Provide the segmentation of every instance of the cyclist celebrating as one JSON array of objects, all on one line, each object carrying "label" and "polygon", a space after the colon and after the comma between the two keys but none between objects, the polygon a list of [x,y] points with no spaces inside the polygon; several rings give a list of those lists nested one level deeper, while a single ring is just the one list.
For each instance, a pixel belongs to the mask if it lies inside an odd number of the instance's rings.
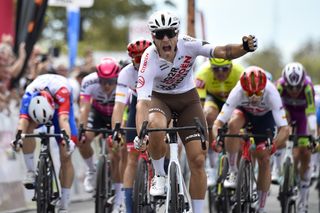
[{"label": "cyclist celebrating", "polygon": [[[113,110],[115,98],[115,90],[117,82],[117,78],[120,71],[119,63],[113,58],[107,57],[102,59],[100,63],[96,67],[96,72],[87,75],[82,81],[80,95],[80,117],[79,122],[85,127],[97,129],[100,128],[111,128],[111,118]],[[94,191],[96,178],[95,177],[96,171],[93,158],[94,153],[92,148],[91,143],[96,134],[92,132],[87,131],[81,138],[78,145],[81,156],[83,157],[88,168],[84,182],[85,191],[90,192]],[[113,209],[115,212],[122,205],[123,197],[121,193],[122,183],[119,166],[120,162],[120,157],[118,152],[112,152],[110,153],[112,164],[112,177],[115,190],[115,197]]]},{"label": "cyclist celebrating", "polygon": [[[150,47],[144,52],[139,70],[138,77],[137,91],[138,97],[136,118],[137,132],[139,132],[143,121],[149,120],[149,127],[154,128],[166,128],[170,121],[173,113],[178,114],[178,126],[194,125],[194,117],[198,117],[203,125],[206,126],[205,120],[201,106],[199,97],[195,88],[192,67],[197,56],[200,55],[207,57],[217,57],[227,59],[233,59],[255,50],[257,47],[257,42],[254,36],[243,37],[243,43],[223,46],[214,46],[206,42],[187,36],[182,36],[178,38],[180,24],[180,20],[175,14],[164,11],[158,11],[150,16],[148,26],[151,33],[154,45]],[[201,147],[199,135],[192,131],[180,131],[179,135],[185,145],[189,165],[191,172],[189,191],[192,199],[193,212],[198,213],[203,211],[205,193],[206,191],[206,174],[204,168],[206,153]],[[166,145],[164,140],[165,136],[164,132],[150,133],[148,149],[155,171],[155,175],[152,181],[152,185],[150,189],[150,194],[154,196],[165,195],[165,184],[164,157],[166,153]],[[136,137],[134,141],[135,145],[138,149],[145,145],[148,137],[140,138]]]},{"label": "cyclist celebrating", "polygon": [[[269,159],[271,154],[277,149],[283,147],[289,134],[285,112],[283,108],[280,96],[276,88],[267,78],[262,68],[255,66],[249,66],[241,75],[240,80],[231,92],[222,109],[214,123],[213,128],[213,134],[216,138],[218,129],[228,122],[228,134],[239,134],[241,128],[249,122],[253,125],[252,134],[266,134],[267,129],[274,129],[275,124],[279,128],[277,136],[273,139],[272,149],[266,149],[265,144],[265,139],[259,138],[255,140],[257,150],[252,152],[253,156],[257,158],[259,169],[257,184],[259,199],[259,207],[258,212],[264,212],[264,210],[267,194],[269,190],[271,176]],[[224,183],[224,187],[229,188],[235,188],[236,186],[238,152],[240,148],[240,141],[233,139],[225,138],[225,146],[229,162],[229,173],[227,178]]]},{"label": "cyclist celebrating", "polygon": [[[71,138],[69,145],[70,145],[70,151],[66,149],[65,142],[60,138],[57,140],[59,144],[61,168],[60,169],[60,180],[62,188],[62,193],[59,212],[67,212],[71,188],[74,176],[74,171],[71,159],[71,153],[74,149],[77,138],[77,131],[73,109],[73,105],[71,88],[66,78],[55,74],[44,74],[39,76],[27,87],[24,95],[23,96],[20,111],[20,117],[17,130],[22,130],[22,133],[32,133],[39,125],[51,122],[53,123],[55,133],[60,133],[60,129],[64,129],[69,137]],[[27,173],[24,184],[27,189],[34,189],[35,177],[34,155],[35,145],[35,139],[32,138],[25,139],[22,150],[24,154],[24,158],[27,169]]]},{"label": "cyclist celebrating", "polygon": [[[244,69],[243,67],[237,64],[234,64],[231,60],[227,60],[218,58],[210,58],[209,61],[211,63],[205,63],[196,74],[196,87],[201,100],[204,104],[204,112],[208,126],[211,127],[213,123],[221,109],[230,92],[239,80],[240,76]],[[215,181],[216,171],[211,168],[208,171],[208,185],[213,185]],[[214,167],[215,152],[210,149],[209,150],[210,167]],[[209,142],[211,143],[213,141],[212,132],[213,131],[209,131]]]},{"label": "cyclist celebrating", "polygon": [[[296,135],[306,135],[309,129],[311,134],[315,135],[317,129],[316,118],[316,112],[314,94],[314,89],[311,80],[307,75],[303,65],[297,62],[286,64],[282,72],[282,77],[277,82],[277,87],[288,115],[290,121],[296,121]],[[308,195],[311,176],[310,160],[311,156],[311,150],[308,149],[309,143],[308,139],[304,138],[300,138],[298,141],[298,146],[294,148],[293,153],[295,165],[299,172],[300,176],[298,208],[298,212],[308,212]]]},{"label": "cyclist celebrating", "polygon": [[[135,127],[136,104],[137,102],[136,90],[136,86],[138,75],[138,71],[141,59],[143,53],[148,47],[152,45],[151,41],[141,39],[129,43],[127,47],[128,54],[132,58],[132,62],[123,69],[120,73],[118,79],[116,90],[115,104],[112,116],[112,121],[113,129],[117,122],[121,122],[125,109],[128,99],[130,99],[129,110],[129,114],[128,119],[126,125],[128,127]],[[128,155],[128,159],[127,163],[123,177],[123,186],[125,193],[125,201],[127,213],[131,213],[133,211],[132,206],[133,184],[134,179],[136,170],[139,153],[133,146],[133,141],[136,135],[136,132],[130,131],[126,133],[126,139]]]}]

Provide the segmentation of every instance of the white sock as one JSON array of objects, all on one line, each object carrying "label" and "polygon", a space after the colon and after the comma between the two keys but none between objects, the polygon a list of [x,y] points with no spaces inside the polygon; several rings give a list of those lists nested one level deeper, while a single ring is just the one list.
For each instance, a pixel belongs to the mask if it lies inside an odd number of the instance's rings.
[{"label": "white sock", "polygon": [[155,175],[162,176],[166,176],[166,174],[164,168],[164,161],[165,157],[163,157],[158,160],[156,160],[152,159],[152,163],[155,171]]},{"label": "white sock", "polygon": [[93,156],[90,157],[86,159],[84,159],[86,164],[88,168],[89,173],[90,172],[92,172],[96,171],[95,166],[93,160]]},{"label": "white sock", "polygon": [[202,213],[204,210],[204,200],[192,199],[192,201],[193,213]]},{"label": "white sock", "polygon": [[230,167],[229,166],[229,171],[232,172],[236,172],[238,171],[237,164],[238,153],[229,153],[228,151],[227,155]]},{"label": "white sock", "polygon": [[120,205],[121,204],[123,199],[121,198],[123,198],[122,195],[122,190],[121,192],[122,186],[124,184],[120,183],[114,183],[115,191],[115,198],[114,202],[116,205]]},{"label": "white sock", "polygon": [[68,209],[68,207],[70,199],[70,188],[62,188],[61,200],[60,207],[62,209]]},{"label": "white sock", "polygon": [[309,192],[309,187],[310,181],[306,181],[302,180],[300,182],[300,199],[303,204],[306,204],[307,199]]},{"label": "white sock", "polygon": [[35,171],[34,160],[34,154],[32,153],[28,153],[30,154],[24,154],[24,158],[27,170],[28,171],[33,171],[33,172]]},{"label": "white sock", "polygon": [[259,210],[264,210],[266,202],[266,197],[267,199],[268,192],[264,192],[259,190],[258,192],[259,200]]}]

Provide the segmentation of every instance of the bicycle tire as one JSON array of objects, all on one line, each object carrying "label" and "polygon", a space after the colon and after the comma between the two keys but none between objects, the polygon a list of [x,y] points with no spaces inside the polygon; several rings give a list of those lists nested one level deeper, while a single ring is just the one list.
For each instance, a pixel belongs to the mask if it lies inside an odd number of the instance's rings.
[{"label": "bicycle tire", "polygon": [[290,201],[290,198],[291,196],[294,183],[292,175],[293,167],[293,163],[292,163],[290,158],[286,158],[284,163],[283,170],[284,171],[283,176],[283,182],[281,187],[280,185],[280,201],[282,212],[283,213],[287,213],[296,212],[292,210],[296,209],[295,208],[295,201]]},{"label": "bicycle tire", "polygon": [[237,179],[236,194],[236,212],[241,213],[249,213],[251,212],[250,199],[250,190],[248,190],[250,186],[251,179],[250,168],[250,164],[248,160],[242,159],[241,158],[240,163],[239,170]]},{"label": "bicycle tire", "polygon": [[169,172],[170,178],[170,200],[169,213],[178,213],[182,212],[182,209],[179,207],[181,207],[179,203],[178,188],[177,170],[177,165],[173,162],[171,165],[170,170],[170,174]]},{"label": "bicycle tire", "polygon": [[147,213],[152,212],[151,203],[150,204],[149,186],[149,182],[148,184],[150,172],[149,171],[148,164],[144,158],[140,158],[138,162],[137,170],[135,179],[134,183],[133,194],[133,213]]},{"label": "bicycle tire", "polygon": [[95,200],[95,213],[104,213],[108,212],[106,210],[107,190],[108,191],[107,187],[106,174],[106,157],[103,155],[101,155],[98,160],[97,173],[96,189]]},{"label": "bicycle tire", "polygon": [[38,168],[38,172],[36,180],[36,197],[37,209],[37,213],[41,213],[54,212],[54,206],[51,205],[52,186],[52,182],[51,175],[48,176],[47,174],[50,167],[48,164],[50,163],[50,159],[48,162],[44,156],[41,156],[39,159]]}]

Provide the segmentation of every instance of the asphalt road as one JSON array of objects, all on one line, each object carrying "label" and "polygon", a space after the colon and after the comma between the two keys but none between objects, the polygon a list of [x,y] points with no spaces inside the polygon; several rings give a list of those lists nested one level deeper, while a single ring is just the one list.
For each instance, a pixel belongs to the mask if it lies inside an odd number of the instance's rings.
[{"label": "asphalt road", "polygon": [[[72,202],[70,208],[69,212],[72,213],[89,213],[94,212],[94,200],[90,199],[85,201]],[[278,186],[272,185],[269,197],[268,198],[266,206],[266,211],[269,213],[277,213],[281,212],[280,205],[276,197],[277,197],[278,190]],[[309,213],[319,213],[318,207],[319,203],[319,198],[316,190],[315,189],[315,182],[311,187],[309,198]],[[31,210],[27,211],[23,211],[26,212],[30,213],[37,212],[34,210]],[[204,212],[208,212],[207,202],[205,207]]]}]

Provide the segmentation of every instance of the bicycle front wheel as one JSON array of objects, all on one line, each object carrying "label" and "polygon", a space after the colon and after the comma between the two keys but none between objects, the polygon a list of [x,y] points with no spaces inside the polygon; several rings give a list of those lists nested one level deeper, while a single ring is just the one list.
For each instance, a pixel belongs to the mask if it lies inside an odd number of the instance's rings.
[{"label": "bicycle front wheel", "polygon": [[236,212],[241,213],[250,213],[251,209],[250,200],[250,185],[252,180],[253,182],[251,175],[251,168],[249,160],[241,159],[239,169],[237,181],[236,194]]},{"label": "bicycle front wheel", "polygon": [[292,163],[290,158],[286,158],[285,162],[283,166],[283,184],[282,182],[279,189],[280,191],[280,197],[279,195],[282,211],[282,213],[291,213],[295,212],[295,201],[291,200],[292,193],[294,186],[293,167],[293,163]]},{"label": "bicycle front wheel", "polygon": [[97,171],[96,192],[95,199],[95,213],[106,213],[106,199],[107,201],[106,195],[107,190],[106,179],[107,179],[106,174],[106,157],[103,155],[102,154],[99,158],[98,162]]},{"label": "bicycle front wheel", "polygon": [[37,213],[41,213],[54,212],[54,208],[51,204],[52,185],[52,181],[51,172],[48,173],[51,175],[47,175],[48,171],[51,169],[49,165],[50,164],[50,160],[46,161],[45,157],[41,156],[39,160],[38,167],[38,174],[36,180],[36,197],[37,209]]},{"label": "bicycle front wheel", "polygon": [[177,165],[174,163],[172,163],[170,167],[170,171],[169,176],[170,174],[170,198],[169,213],[182,213],[184,210],[184,198],[183,196],[179,196],[179,186],[177,172]]},{"label": "bicycle front wheel", "polygon": [[133,212],[136,213],[148,213],[152,212],[150,197],[149,192],[148,194],[149,188],[149,178],[150,172],[149,174],[148,164],[144,158],[140,158],[138,162],[138,166],[134,183],[133,200]]}]

